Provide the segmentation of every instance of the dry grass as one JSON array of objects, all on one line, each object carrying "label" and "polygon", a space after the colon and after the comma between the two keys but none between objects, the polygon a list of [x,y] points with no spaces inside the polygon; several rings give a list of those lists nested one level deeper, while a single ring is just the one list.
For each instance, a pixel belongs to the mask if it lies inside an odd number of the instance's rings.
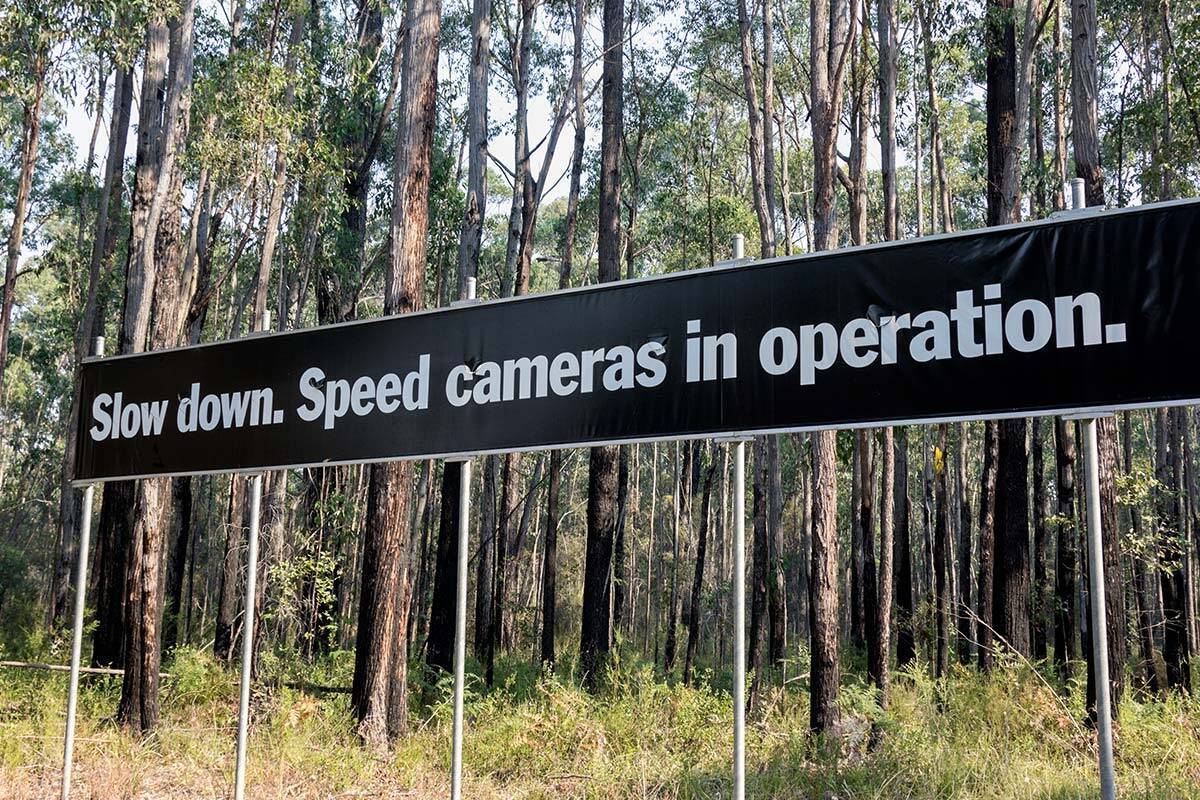
[{"label": "dry grass", "polygon": [[[1082,724],[1082,693],[1076,684],[1064,699],[1044,682],[1013,666],[986,678],[965,671],[941,686],[914,671],[899,678],[891,710],[882,716],[867,691],[851,677],[844,688],[845,715],[862,729],[873,718],[883,731],[882,744],[870,752],[854,745],[834,753],[816,747],[806,732],[807,699],[802,685],[770,694],[748,731],[749,796],[779,798],[1020,798],[1058,800],[1096,795],[1094,736]],[[730,699],[722,688],[667,686],[645,668],[623,669],[608,691],[595,698],[560,680],[540,680],[515,664],[497,689],[469,696],[466,798],[729,798]],[[346,696],[315,697],[286,689],[258,698],[250,750],[249,797],[264,800],[325,800],[329,798],[445,798],[448,794],[450,707],[446,682],[415,691],[427,702],[414,711],[414,729],[388,757],[375,757],[355,743]],[[191,652],[172,666],[176,675],[164,693],[163,722],[154,736],[137,740],[105,718],[115,706],[116,684],[112,679],[91,680],[82,695],[73,797],[101,800],[216,799],[231,796],[236,698],[233,676]],[[1150,703],[1134,699],[1125,705],[1116,739],[1122,797],[1200,798],[1200,719],[1196,702],[1175,699]],[[60,675],[0,674],[0,799],[45,800],[59,794],[64,679]]]}]

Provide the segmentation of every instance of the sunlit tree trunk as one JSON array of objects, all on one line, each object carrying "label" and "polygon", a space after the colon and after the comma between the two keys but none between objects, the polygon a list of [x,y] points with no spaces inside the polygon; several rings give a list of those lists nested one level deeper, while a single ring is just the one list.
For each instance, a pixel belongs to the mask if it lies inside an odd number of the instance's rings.
[{"label": "sunlit tree trunk", "polygon": [[[136,276],[134,295],[127,294],[126,339],[133,351],[176,347],[182,332],[183,288],[180,284],[181,257],[180,244],[182,174],[178,159],[184,148],[191,101],[194,4],[189,0],[182,5],[179,16],[168,23],[153,20],[147,27],[147,62],[143,82],[142,120],[161,111],[162,126],[153,126],[145,152],[139,139],[139,178],[145,177],[147,209],[131,235],[129,276]],[[154,728],[158,720],[158,688],[161,657],[160,629],[162,616],[161,569],[165,536],[170,523],[171,478],[154,478],[141,481],[135,493],[133,521],[125,575],[125,627],[122,652],[124,671],[116,719],[125,726],[144,733]],[[147,99],[144,93],[166,88],[160,96]],[[134,313],[128,313],[130,297],[135,300]]]},{"label": "sunlit tree trunk", "polygon": [[[412,488],[412,462],[390,462],[371,465],[368,498],[352,700],[360,737],[370,746],[384,747],[389,737],[407,731],[407,649],[404,645],[411,593],[408,512]],[[414,0],[405,7],[402,82],[396,129],[402,133],[393,166],[393,201],[389,260],[385,271],[384,314],[406,313],[423,309],[432,142],[436,117],[437,73],[441,16],[440,0]]]}]

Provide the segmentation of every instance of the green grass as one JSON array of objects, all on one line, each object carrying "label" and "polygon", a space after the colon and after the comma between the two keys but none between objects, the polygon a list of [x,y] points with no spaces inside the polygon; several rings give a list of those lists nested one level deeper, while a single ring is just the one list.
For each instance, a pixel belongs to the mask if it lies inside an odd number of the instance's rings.
[{"label": "green grass", "polygon": [[[807,697],[802,679],[765,692],[747,730],[748,796],[766,798],[1018,798],[1057,800],[1097,795],[1095,738],[1083,723],[1082,685],[1074,681],[1065,696],[1027,667],[1007,666],[986,677],[963,669],[937,683],[917,669],[895,676],[892,704],[885,714],[856,675],[842,682],[846,735],[836,744],[814,742],[807,731]],[[646,664],[620,665],[599,695],[589,695],[569,680],[567,663],[558,676],[542,677],[526,664],[502,662],[496,687],[488,692],[472,677],[468,686],[465,753],[467,798],[729,798],[732,707],[726,675],[708,675],[699,689],[662,681]],[[375,756],[356,744],[347,695],[313,695],[282,687],[258,695],[250,752],[251,798],[446,797],[450,751],[451,683],[445,676],[437,683],[414,686],[413,731],[386,757]],[[169,666],[173,677],[164,683],[162,723],[155,735],[140,740],[123,733],[110,720],[119,688],[115,679],[86,680],[81,699],[75,796],[93,798],[226,798],[231,783],[236,709],[236,677],[204,655],[185,650]],[[1200,798],[1200,703],[1176,697],[1152,701],[1131,694],[1122,708],[1116,739],[1118,784],[1122,798]],[[56,794],[60,769],[65,675],[7,670],[0,674],[0,798],[42,798]],[[350,659],[338,654],[302,676],[324,684],[348,684]],[[285,660],[264,663],[264,672],[279,685]],[[868,744],[872,720],[878,735]]]}]

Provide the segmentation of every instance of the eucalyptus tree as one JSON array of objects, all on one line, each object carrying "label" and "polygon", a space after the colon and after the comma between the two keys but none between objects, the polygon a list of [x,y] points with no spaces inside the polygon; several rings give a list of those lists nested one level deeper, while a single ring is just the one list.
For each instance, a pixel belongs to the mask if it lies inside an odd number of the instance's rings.
[{"label": "eucalyptus tree", "polygon": [[[813,434],[813,470],[814,492],[812,560],[813,596],[811,666],[810,726],[818,733],[831,734],[837,719],[837,702],[840,677],[838,571],[836,436],[831,430]],[[813,201],[814,209],[814,250],[833,249],[837,238],[834,196],[837,132],[844,98],[847,58],[854,45],[858,18],[854,3],[841,0],[813,0],[810,6],[809,72],[811,77],[811,130],[814,159]]]},{"label": "eucalyptus tree", "polygon": [[18,151],[18,176],[12,204],[12,219],[7,239],[3,280],[0,286],[0,398],[3,392],[16,281],[38,154],[44,103],[55,79],[54,72],[72,44],[72,31],[79,22],[79,6],[70,2],[30,2],[26,0],[6,0],[0,8],[0,97],[21,107],[20,144]]},{"label": "eucalyptus tree", "polygon": [[[1084,179],[1087,205],[1103,205],[1105,201],[1102,174],[1099,167],[1097,105],[1097,71],[1098,65],[1096,9],[1094,0],[1073,0],[1071,20],[1072,39],[1071,54],[1072,137],[1077,176]],[[1123,568],[1117,522],[1116,496],[1117,438],[1115,418],[1109,416],[1097,420],[1097,444],[1099,452],[1099,476],[1102,534],[1102,556],[1105,572],[1105,597],[1108,623],[1106,632],[1110,664],[1124,664],[1126,655],[1125,615]],[[1109,671],[1112,707],[1119,708],[1124,688],[1123,668]],[[1095,667],[1089,646],[1085,649],[1089,656],[1088,685],[1089,709],[1095,709]]]},{"label": "eucalyptus tree", "polygon": [[[611,645],[612,634],[610,610],[611,591],[610,572],[616,524],[617,462],[619,448],[612,446],[591,447],[589,469],[586,552],[580,647],[580,666],[587,686],[594,688],[599,684]],[[620,220],[623,117],[624,0],[603,0],[601,154],[599,185],[598,268],[600,282],[619,280],[620,275]]]},{"label": "eucalyptus tree", "polygon": [[[411,552],[407,513],[412,493],[412,462],[395,461],[371,465],[355,658],[355,670],[352,697],[360,737],[371,747],[384,747],[390,738],[408,731],[407,665],[408,657],[406,634],[412,586],[409,560]],[[414,0],[405,9],[403,52],[403,80],[397,118],[398,140],[393,163],[393,189],[389,259],[385,270],[384,314],[410,313],[424,308],[431,156],[436,118],[437,82],[441,20],[441,0]]]}]

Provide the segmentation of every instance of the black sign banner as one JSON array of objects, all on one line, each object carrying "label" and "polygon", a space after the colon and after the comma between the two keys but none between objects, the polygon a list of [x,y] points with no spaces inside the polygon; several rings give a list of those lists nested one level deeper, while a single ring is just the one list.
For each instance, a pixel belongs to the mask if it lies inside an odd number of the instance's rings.
[{"label": "black sign banner", "polygon": [[76,482],[156,475],[206,473],[710,436],[1127,408],[1200,400],[1200,200],[1105,212],[1084,212],[1033,223],[665,275],[660,277],[139,355],[89,360],[82,367]]}]

